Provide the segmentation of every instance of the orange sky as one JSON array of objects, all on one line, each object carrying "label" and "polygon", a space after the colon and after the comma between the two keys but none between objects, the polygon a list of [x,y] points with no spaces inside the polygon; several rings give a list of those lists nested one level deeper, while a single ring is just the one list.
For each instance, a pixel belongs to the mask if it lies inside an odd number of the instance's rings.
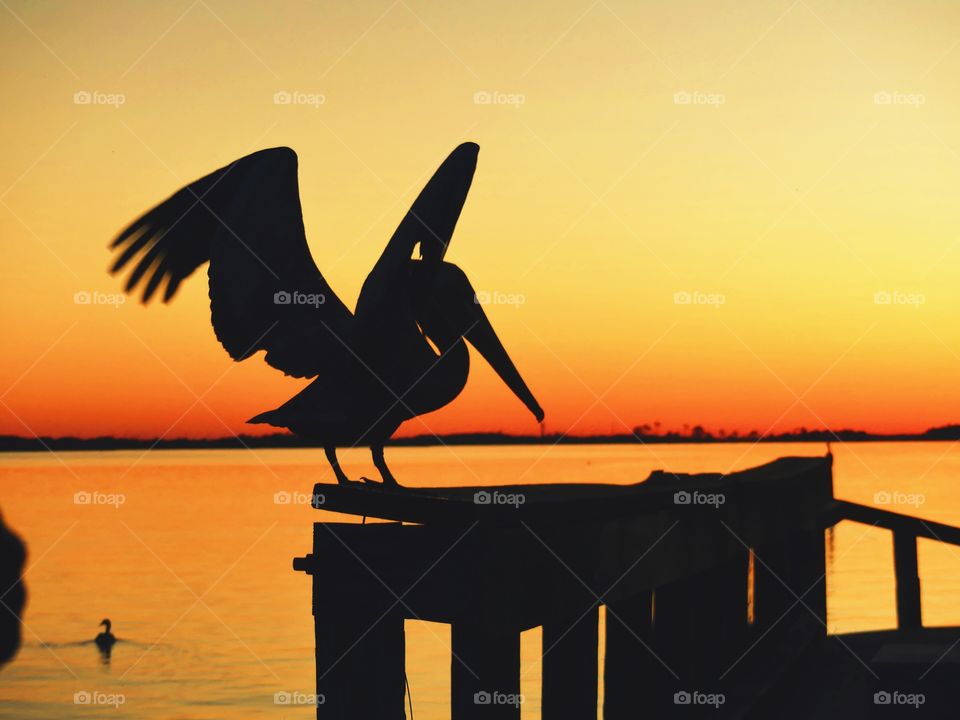
[{"label": "orange sky", "polygon": [[[488,306],[491,321],[545,409],[548,431],[617,432],[642,423],[761,431],[813,427],[913,430],[960,420],[960,325],[953,316],[960,305],[960,48],[956,36],[960,6],[946,2],[676,2],[652,8],[621,0],[463,4],[406,0],[341,4],[229,2],[210,0],[151,3],[41,4],[10,0],[0,10],[3,155],[0,159],[0,299],[7,339],[0,361],[0,433],[54,435],[215,436],[252,431],[243,419],[281,403],[303,386],[254,359],[235,366],[218,345],[209,324],[204,271],[187,281],[171,306],[76,304],[75,293],[118,293],[120,281],[107,275],[107,243],[126,222],[189,181],[257,148],[288,144],[298,151],[305,222],[315,262],[351,308],[366,274],[428,174],[457,143],[470,138],[482,145],[478,172],[449,253],[481,291],[522,296],[523,303]],[[402,427],[402,433],[480,430],[537,431],[529,414],[475,354],[468,388],[450,407]],[[297,92],[313,104],[274,104],[277,92]]]}]

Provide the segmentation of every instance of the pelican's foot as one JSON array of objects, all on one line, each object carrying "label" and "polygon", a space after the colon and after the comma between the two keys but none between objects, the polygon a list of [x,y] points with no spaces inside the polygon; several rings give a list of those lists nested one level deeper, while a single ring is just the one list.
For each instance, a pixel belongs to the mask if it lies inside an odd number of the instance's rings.
[{"label": "pelican's foot", "polygon": [[361,481],[366,484],[378,486],[384,489],[402,489],[402,486],[391,476],[389,480],[385,479],[383,481],[379,481],[365,477],[361,477]]},{"label": "pelican's foot", "polygon": [[359,481],[351,480],[344,473],[340,472],[336,473],[336,477],[338,485],[342,485],[346,486],[353,485],[357,485],[364,484]]},{"label": "pelican's foot", "polygon": [[356,480],[351,479],[345,475],[337,475],[337,481],[338,485],[345,486],[365,486],[373,482],[373,481],[365,477],[362,477]]}]

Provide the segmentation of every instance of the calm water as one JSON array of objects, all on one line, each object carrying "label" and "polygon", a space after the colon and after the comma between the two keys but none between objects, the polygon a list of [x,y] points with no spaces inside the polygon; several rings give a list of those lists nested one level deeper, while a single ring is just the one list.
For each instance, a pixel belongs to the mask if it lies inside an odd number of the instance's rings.
[{"label": "calm water", "polygon": [[[0,673],[0,718],[128,717],[147,718],[311,718],[312,708],[275,703],[276,693],[311,693],[313,669],[309,578],[291,570],[291,558],[310,551],[312,521],[333,518],[302,503],[316,480],[331,481],[320,451],[265,450],[257,451],[179,451],[0,455],[0,505],[8,521],[29,543],[28,604],[23,648],[15,661]],[[822,455],[824,445],[635,446],[388,449],[388,460],[400,481],[412,485],[455,485],[527,482],[635,482],[656,468],[690,472],[740,470],[783,455]],[[960,526],[960,447],[952,443],[887,443],[835,447],[835,486],[838,497],[872,504],[878,491],[901,503],[895,509]],[[891,537],[884,531],[845,522],[832,534],[828,581],[830,630],[836,632],[895,626]],[[407,632],[409,677],[416,719],[448,718],[449,628],[437,624],[409,623]],[[921,541],[920,561],[925,624],[960,624],[960,549]],[[539,718],[539,631],[530,631],[522,637],[524,718]],[[109,664],[103,663],[94,645],[79,642],[94,637],[101,618],[110,616],[119,639]],[[373,473],[366,450],[343,453],[345,468],[354,476]],[[75,693],[95,693],[98,702],[123,701],[123,705],[77,705]],[[288,504],[274,502],[277,493],[304,493]]]}]

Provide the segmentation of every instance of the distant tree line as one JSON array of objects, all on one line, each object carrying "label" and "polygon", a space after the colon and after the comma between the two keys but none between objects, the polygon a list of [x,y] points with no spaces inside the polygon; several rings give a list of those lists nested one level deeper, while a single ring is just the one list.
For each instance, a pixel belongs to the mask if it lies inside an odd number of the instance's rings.
[{"label": "distant tree line", "polygon": [[[835,430],[798,428],[788,432],[762,434],[755,430],[745,432],[718,430],[714,433],[699,425],[684,425],[681,430],[661,430],[659,423],[638,425],[629,433],[581,435],[564,434],[516,435],[497,432],[460,433],[440,435],[428,434],[393,439],[387,444],[395,446],[468,445],[591,444],[731,443],[740,442],[859,442],[882,441],[931,441],[960,440],[960,425],[950,425],[929,429],[921,433],[879,434],[850,429]],[[0,436],[0,452],[153,449],[226,449],[319,447],[319,443],[285,433],[261,436],[244,435],[207,439],[149,439],[106,437],[87,438],[65,437],[42,437],[28,438],[10,435]]]}]

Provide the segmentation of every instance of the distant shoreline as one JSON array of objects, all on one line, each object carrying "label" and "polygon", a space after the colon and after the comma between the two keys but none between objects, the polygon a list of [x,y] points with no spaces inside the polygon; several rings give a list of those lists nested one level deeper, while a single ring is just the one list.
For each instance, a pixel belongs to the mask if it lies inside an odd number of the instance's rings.
[{"label": "distant shoreline", "polygon": [[[542,435],[514,435],[495,432],[416,436],[392,439],[386,445],[397,447],[420,447],[445,445],[468,446],[550,445],[635,444],[717,444],[721,443],[858,442],[947,441],[960,440],[960,425],[949,425],[917,433],[879,434],[859,430],[817,431],[803,430],[762,436],[758,433],[715,435],[696,427],[693,432],[656,434],[644,432],[581,436],[556,434]],[[298,448],[321,448],[319,443],[287,434],[278,433],[272,435],[227,437],[207,439],[176,438],[172,439],[43,437],[0,436],[0,452],[29,452],[85,450]]]}]

